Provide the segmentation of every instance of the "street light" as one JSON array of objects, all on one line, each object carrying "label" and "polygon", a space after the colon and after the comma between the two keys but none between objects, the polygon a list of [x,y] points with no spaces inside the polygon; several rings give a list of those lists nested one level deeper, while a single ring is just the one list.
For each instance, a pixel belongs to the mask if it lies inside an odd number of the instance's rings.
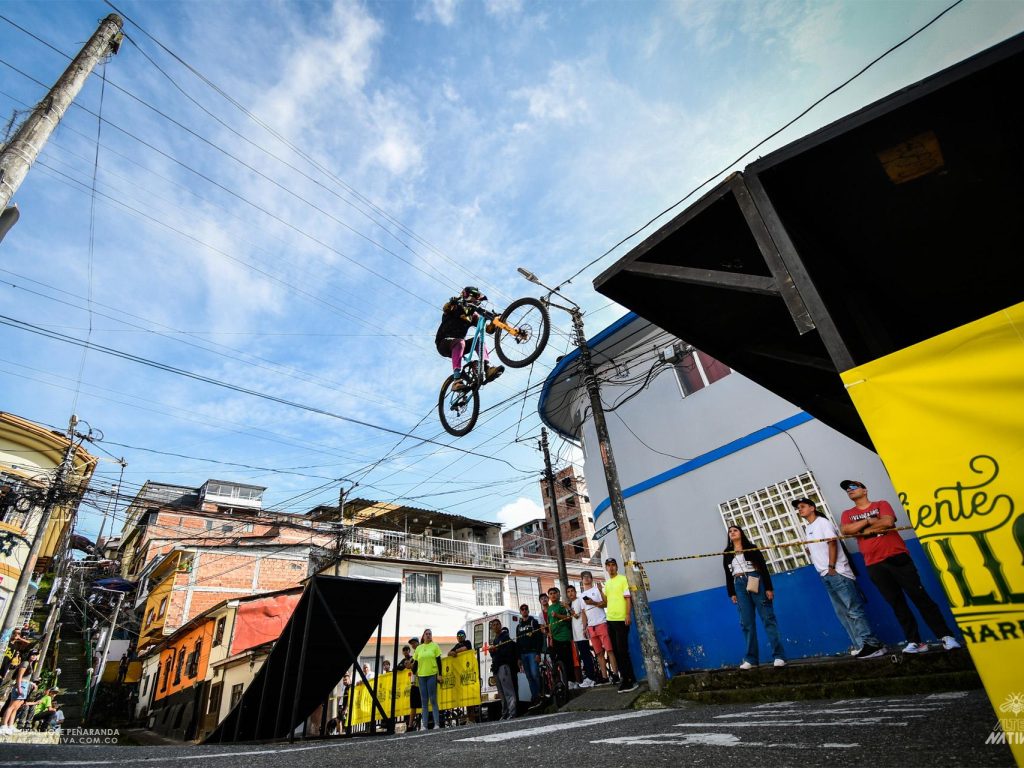
[{"label": "street light", "polygon": [[[591,352],[585,334],[580,306],[560,293],[559,297],[573,306],[562,306],[551,301],[551,296],[558,291],[547,286],[534,274],[521,266],[518,271],[529,281],[543,287],[549,291],[544,303],[568,312],[571,316],[586,387],[588,393],[612,510],[622,557],[626,562],[635,561],[635,546],[627,515],[602,403],[598,378],[594,369]],[[655,631],[642,573],[630,587],[637,614],[637,624],[651,691],[658,692],[663,686],[665,678],[665,665]],[[542,429],[542,445],[546,449],[546,431]],[[556,510],[554,523],[558,524]],[[549,469],[549,481],[553,484]]]}]

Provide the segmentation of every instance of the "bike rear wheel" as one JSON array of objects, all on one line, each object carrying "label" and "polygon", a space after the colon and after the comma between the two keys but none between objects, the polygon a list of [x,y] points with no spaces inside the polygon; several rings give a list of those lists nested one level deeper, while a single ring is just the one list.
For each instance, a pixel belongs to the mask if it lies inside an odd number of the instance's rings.
[{"label": "bike rear wheel", "polygon": [[560,708],[566,704],[568,700],[568,679],[565,666],[562,662],[558,662],[552,670],[553,676],[553,688],[552,697],[556,706]]},{"label": "bike rear wheel", "polygon": [[550,333],[550,321],[547,307],[537,299],[530,297],[525,297],[512,302],[500,317],[502,322],[516,329],[516,334],[503,333],[501,329],[496,330],[494,336],[495,351],[500,360],[509,367],[520,368],[528,366],[537,359],[546,347]]},{"label": "bike rear wheel", "polygon": [[442,385],[438,401],[438,411],[440,420],[445,430],[453,436],[460,437],[469,433],[474,427],[479,415],[480,407],[478,387],[468,383],[465,389],[458,391],[454,390],[453,386],[456,380],[453,376],[449,376]]}]

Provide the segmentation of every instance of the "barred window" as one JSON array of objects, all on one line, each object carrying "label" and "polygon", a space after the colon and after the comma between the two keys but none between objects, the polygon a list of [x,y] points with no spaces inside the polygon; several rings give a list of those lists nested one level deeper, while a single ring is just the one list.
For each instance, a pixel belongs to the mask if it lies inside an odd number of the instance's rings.
[{"label": "barred window", "polygon": [[217,622],[214,636],[212,644],[212,647],[218,647],[222,642],[224,637],[226,625],[226,617],[220,617]]},{"label": "barred window", "polygon": [[517,611],[519,606],[525,603],[529,606],[530,613],[535,615],[540,613],[539,592],[539,583],[537,577],[509,576],[510,603]]},{"label": "barred window", "polygon": [[241,699],[243,694],[244,684],[240,683],[232,686],[231,692],[230,709],[234,709]]},{"label": "barred window", "polygon": [[474,578],[474,589],[476,596],[476,604],[479,606],[503,606],[503,583],[501,579],[479,578]]},{"label": "barred window", "polygon": [[815,502],[820,514],[832,518],[811,472],[800,475],[748,493],[720,504],[719,509],[725,528],[734,524],[741,528],[754,545],[767,548],[763,553],[772,571],[777,573],[792,570],[807,565],[809,561],[802,546],[779,547],[772,546],[804,540],[805,525],[790,504],[793,499],[805,497]]},{"label": "barred window", "polygon": [[434,573],[413,572],[405,575],[405,602],[422,603],[440,603],[440,574]]}]

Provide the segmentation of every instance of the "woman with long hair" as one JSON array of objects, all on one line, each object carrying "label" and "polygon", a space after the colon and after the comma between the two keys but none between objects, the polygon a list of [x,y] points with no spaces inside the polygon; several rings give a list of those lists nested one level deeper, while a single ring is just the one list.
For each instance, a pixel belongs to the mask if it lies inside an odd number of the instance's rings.
[{"label": "woman with long hair", "polygon": [[[438,697],[438,686],[441,681],[441,649],[433,640],[431,629],[425,629],[422,635],[420,643],[415,649],[414,656],[422,705],[423,721],[428,730],[433,728],[435,723],[440,727],[444,727],[440,717]],[[433,713],[433,722],[430,721],[431,706]]]},{"label": "woman with long hair", "polygon": [[738,608],[740,623],[746,642],[746,650],[740,669],[748,670],[759,664],[759,652],[755,614],[759,614],[768,637],[774,659],[774,667],[786,666],[785,656],[773,607],[774,592],[768,567],[763,555],[748,538],[738,525],[733,524],[728,527],[726,548],[723,552],[723,567],[725,572],[727,591],[732,601]]}]

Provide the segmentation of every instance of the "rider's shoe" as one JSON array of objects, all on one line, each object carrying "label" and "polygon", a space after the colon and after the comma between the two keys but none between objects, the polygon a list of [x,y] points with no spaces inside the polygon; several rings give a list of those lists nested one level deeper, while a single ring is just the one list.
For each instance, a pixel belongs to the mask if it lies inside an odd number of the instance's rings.
[{"label": "rider's shoe", "polygon": [[465,390],[466,386],[462,379],[461,370],[457,370],[452,373],[453,382],[451,388],[452,392],[459,392]]},{"label": "rider's shoe", "polygon": [[498,366],[492,366],[489,364],[485,364],[485,383],[489,383],[502,375],[505,371],[505,367],[500,365]]}]

